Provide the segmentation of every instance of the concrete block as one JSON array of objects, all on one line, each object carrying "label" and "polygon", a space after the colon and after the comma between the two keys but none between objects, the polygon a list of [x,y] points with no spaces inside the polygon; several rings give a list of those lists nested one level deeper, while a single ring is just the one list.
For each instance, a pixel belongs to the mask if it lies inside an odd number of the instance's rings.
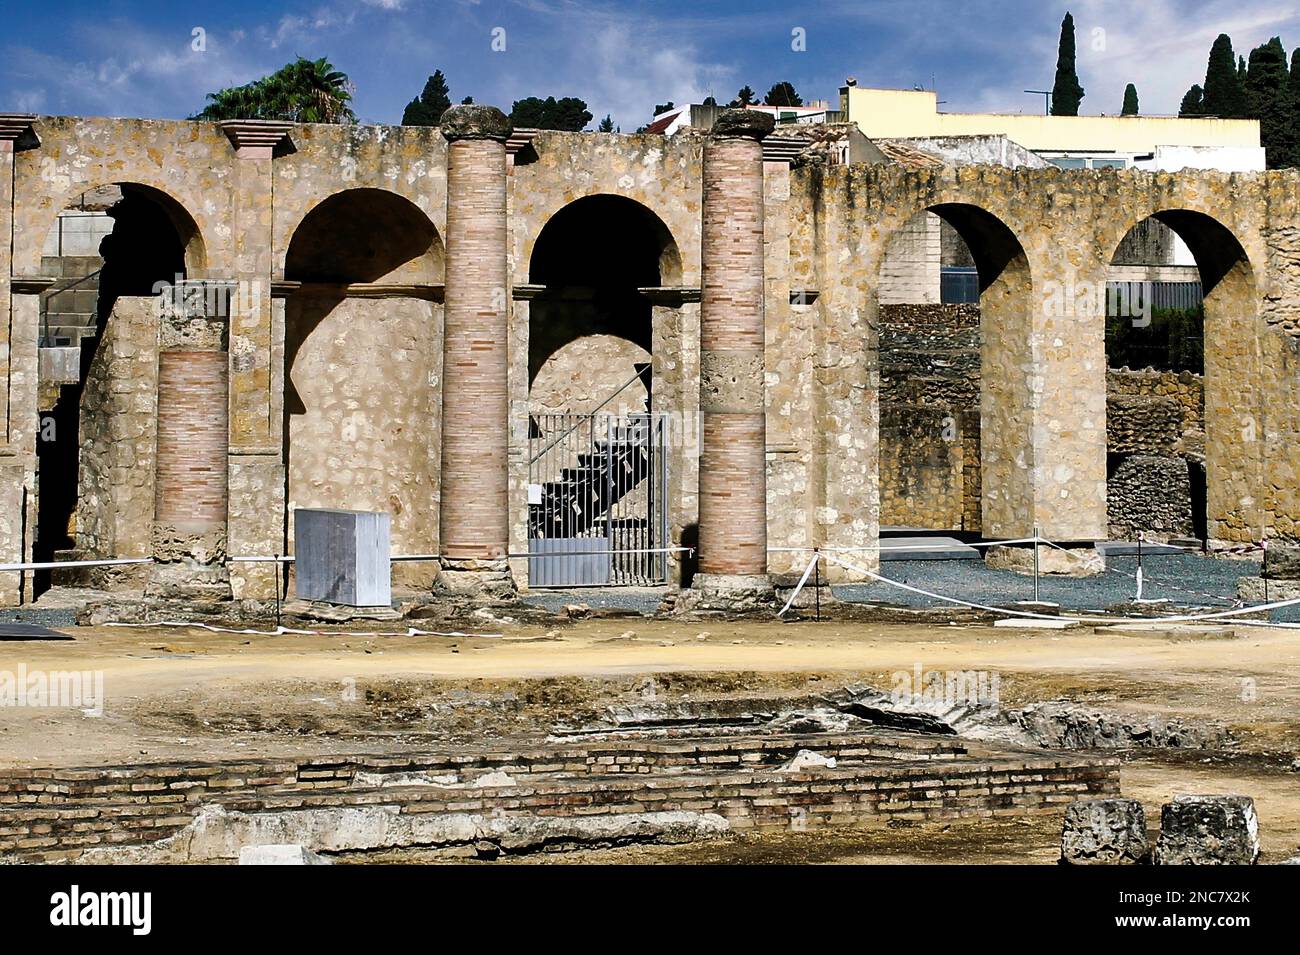
[{"label": "concrete block", "polygon": [[295,508],[295,594],[299,599],[360,607],[391,606],[390,514],[379,512]]}]

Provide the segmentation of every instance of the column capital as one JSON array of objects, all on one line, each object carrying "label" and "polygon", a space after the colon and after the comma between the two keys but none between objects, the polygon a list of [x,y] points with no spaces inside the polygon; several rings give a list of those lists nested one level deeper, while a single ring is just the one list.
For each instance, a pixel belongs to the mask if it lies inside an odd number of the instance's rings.
[{"label": "column capital", "polygon": [[453,105],[443,114],[439,126],[443,136],[450,142],[462,140],[494,140],[505,143],[513,134],[513,126],[508,116],[495,106],[472,104]]},{"label": "column capital", "polygon": [[265,120],[228,120],[218,123],[235,148],[237,157],[243,159],[272,159],[273,150],[287,139],[293,124],[285,121]]},{"label": "column capital", "polygon": [[39,140],[36,136],[33,127],[36,114],[14,113],[0,113],[0,153],[11,153],[15,151],[17,142],[25,134],[30,133],[32,139],[36,140],[35,146],[39,144]]},{"label": "column capital", "polygon": [[718,115],[710,131],[710,139],[733,139],[742,138],[760,141],[773,131],[775,124],[774,115],[761,110],[747,109],[726,109]]}]

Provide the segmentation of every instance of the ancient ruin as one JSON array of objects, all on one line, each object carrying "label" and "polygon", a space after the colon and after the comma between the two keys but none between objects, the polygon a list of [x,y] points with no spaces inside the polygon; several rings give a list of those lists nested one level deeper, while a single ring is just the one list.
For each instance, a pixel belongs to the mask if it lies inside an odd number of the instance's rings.
[{"label": "ancient ruin", "polygon": [[[978,325],[978,380],[952,406],[980,428],[924,482],[919,498],[948,525],[955,514],[989,538],[1043,537],[1084,547],[1137,525],[1113,511],[1125,474],[1107,476],[1108,449],[1177,458],[1185,432],[1203,432],[1205,532],[1212,546],[1294,537],[1300,513],[1296,322],[1300,260],[1295,172],[1237,174],[824,162],[801,138],[769,133],[762,114],[724,116],[710,132],[663,136],[516,131],[491,107],[457,107],[439,128],[98,119],[7,114],[0,119],[0,311],[7,316],[0,339],[0,562],[135,558],[153,562],[57,572],[121,591],[273,597],[274,565],[225,560],[293,553],[292,508],[329,507],[389,512],[394,554],[440,558],[395,565],[395,585],[506,592],[529,585],[530,538],[581,538],[581,530],[538,531],[537,509],[558,492],[529,471],[554,435],[538,424],[546,413],[585,414],[601,403],[670,430],[660,488],[616,487],[585,521],[607,520],[616,502],[642,495],[637,528],[665,583],[762,591],[767,574],[801,570],[801,547],[870,548],[898,497],[880,436],[901,423],[881,410],[880,389],[897,376],[889,341],[910,318],[879,296],[886,246],[919,211],[934,212],[963,238],[978,269],[979,307],[953,314],[954,327]],[[1181,384],[1108,373],[1102,331],[1107,271],[1124,236],[1151,216],[1173,229],[1194,252],[1205,290],[1203,399]],[[92,307],[67,305],[87,282],[47,241],[63,210],[109,186],[118,190]],[[47,572],[0,571],[0,602],[20,604],[51,582]],[[1164,395],[1150,427],[1133,426],[1132,395]],[[87,311],[74,335],[56,324],[79,306]]]}]

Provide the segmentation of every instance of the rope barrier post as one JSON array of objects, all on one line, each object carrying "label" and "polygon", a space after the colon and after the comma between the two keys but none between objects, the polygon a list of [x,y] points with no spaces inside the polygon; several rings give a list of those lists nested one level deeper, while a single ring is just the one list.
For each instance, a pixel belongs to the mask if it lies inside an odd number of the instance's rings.
[{"label": "rope barrier post", "polygon": [[1261,578],[1263,582],[1264,603],[1269,603],[1268,572],[1268,547],[1266,538],[1261,540],[1262,557]]},{"label": "rope barrier post", "polygon": [[816,620],[820,623],[820,553],[818,548],[814,548],[814,562],[815,606]]},{"label": "rope barrier post", "polygon": [[1034,532],[1033,554],[1034,560],[1034,603],[1039,604],[1039,556],[1040,530],[1038,525],[1035,525]]},{"label": "rope barrier post", "polygon": [[276,616],[277,628],[282,625],[281,603],[282,585],[282,572],[283,564],[278,553],[275,555],[276,575]]},{"label": "rope barrier post", "polygon": [[1136,575],[1137,589],[1135,601],[1141,601],[1143,598],[1143,585],[1144,581],[1143,562],[1143,553],[1144,531],[1139,531],[1137,537],[1137,562]]}]

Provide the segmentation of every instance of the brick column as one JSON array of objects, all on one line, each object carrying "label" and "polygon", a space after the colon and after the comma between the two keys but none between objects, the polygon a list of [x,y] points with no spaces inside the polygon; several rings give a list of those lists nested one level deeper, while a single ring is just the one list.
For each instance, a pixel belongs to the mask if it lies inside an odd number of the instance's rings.
[{"label": "brick column", "polygon": [[227,552],[229,419],[228,331],[223,298],[233,290],[230,285],[187,282],[156,300],[160,303],[157,435],[153,544],[156,563],[151,569],[147,591],[150,596],[223,599],[231,596],[229,573],[223,562]]},{"label": "brick column", "polygon": [[446,256],[444,322],[440,552],[443,567],[437,585],[450,592],[506,594],[515,589],[506,558],[509,540],[508,449],[509,445],[508,358],[507,167],[505,141],[513,130],[507,117],[493,106],[454,105],[443,117],[440,129],[448,142]]},{"label": "brick column", "polygon": [[[282,392],[273,387],[282,360],[283,326],[275,323],[269,285],[274,273],[273,204],[273,156],[288,139],[293,125],[278,121],[233,120],[220,124],[235,150],[235,160],[230,166],[232,204],[231,219],[233,260],[221,273],[235,283],[228,305],[230,426],[228,458],[230,513],[228,529],[230,552],[245,555],[271,555],[285,549]],[[236,597],[270,598],[275,594],[276,570],[270,563],[242,563],[230,566],[231,584]]]},{"label": "brick column", "polygon": [[765,421],[764,394],[764,177],[761,139],[774,128],[772,115],[754,110],[729,110],[718,116],[703,154],[702,272],[700,332],[700,397],[702,441],[699,481],[699,570],[692,587],[701,592],[743,593],[771,591],[767,576]]},{"label": "brick column", "polygon": [[[35,117],[28,114],[0,114],[0,563],[18,563],[30,560],[35,518],[35,434],[37,410],[35,406],[36,309],[17,306],[13,295],[14,161],[20,139],[27,137],[35,145],[32,123]],[[31,596],[32,573],[0,572],[0,606],[20,604]]]}]

